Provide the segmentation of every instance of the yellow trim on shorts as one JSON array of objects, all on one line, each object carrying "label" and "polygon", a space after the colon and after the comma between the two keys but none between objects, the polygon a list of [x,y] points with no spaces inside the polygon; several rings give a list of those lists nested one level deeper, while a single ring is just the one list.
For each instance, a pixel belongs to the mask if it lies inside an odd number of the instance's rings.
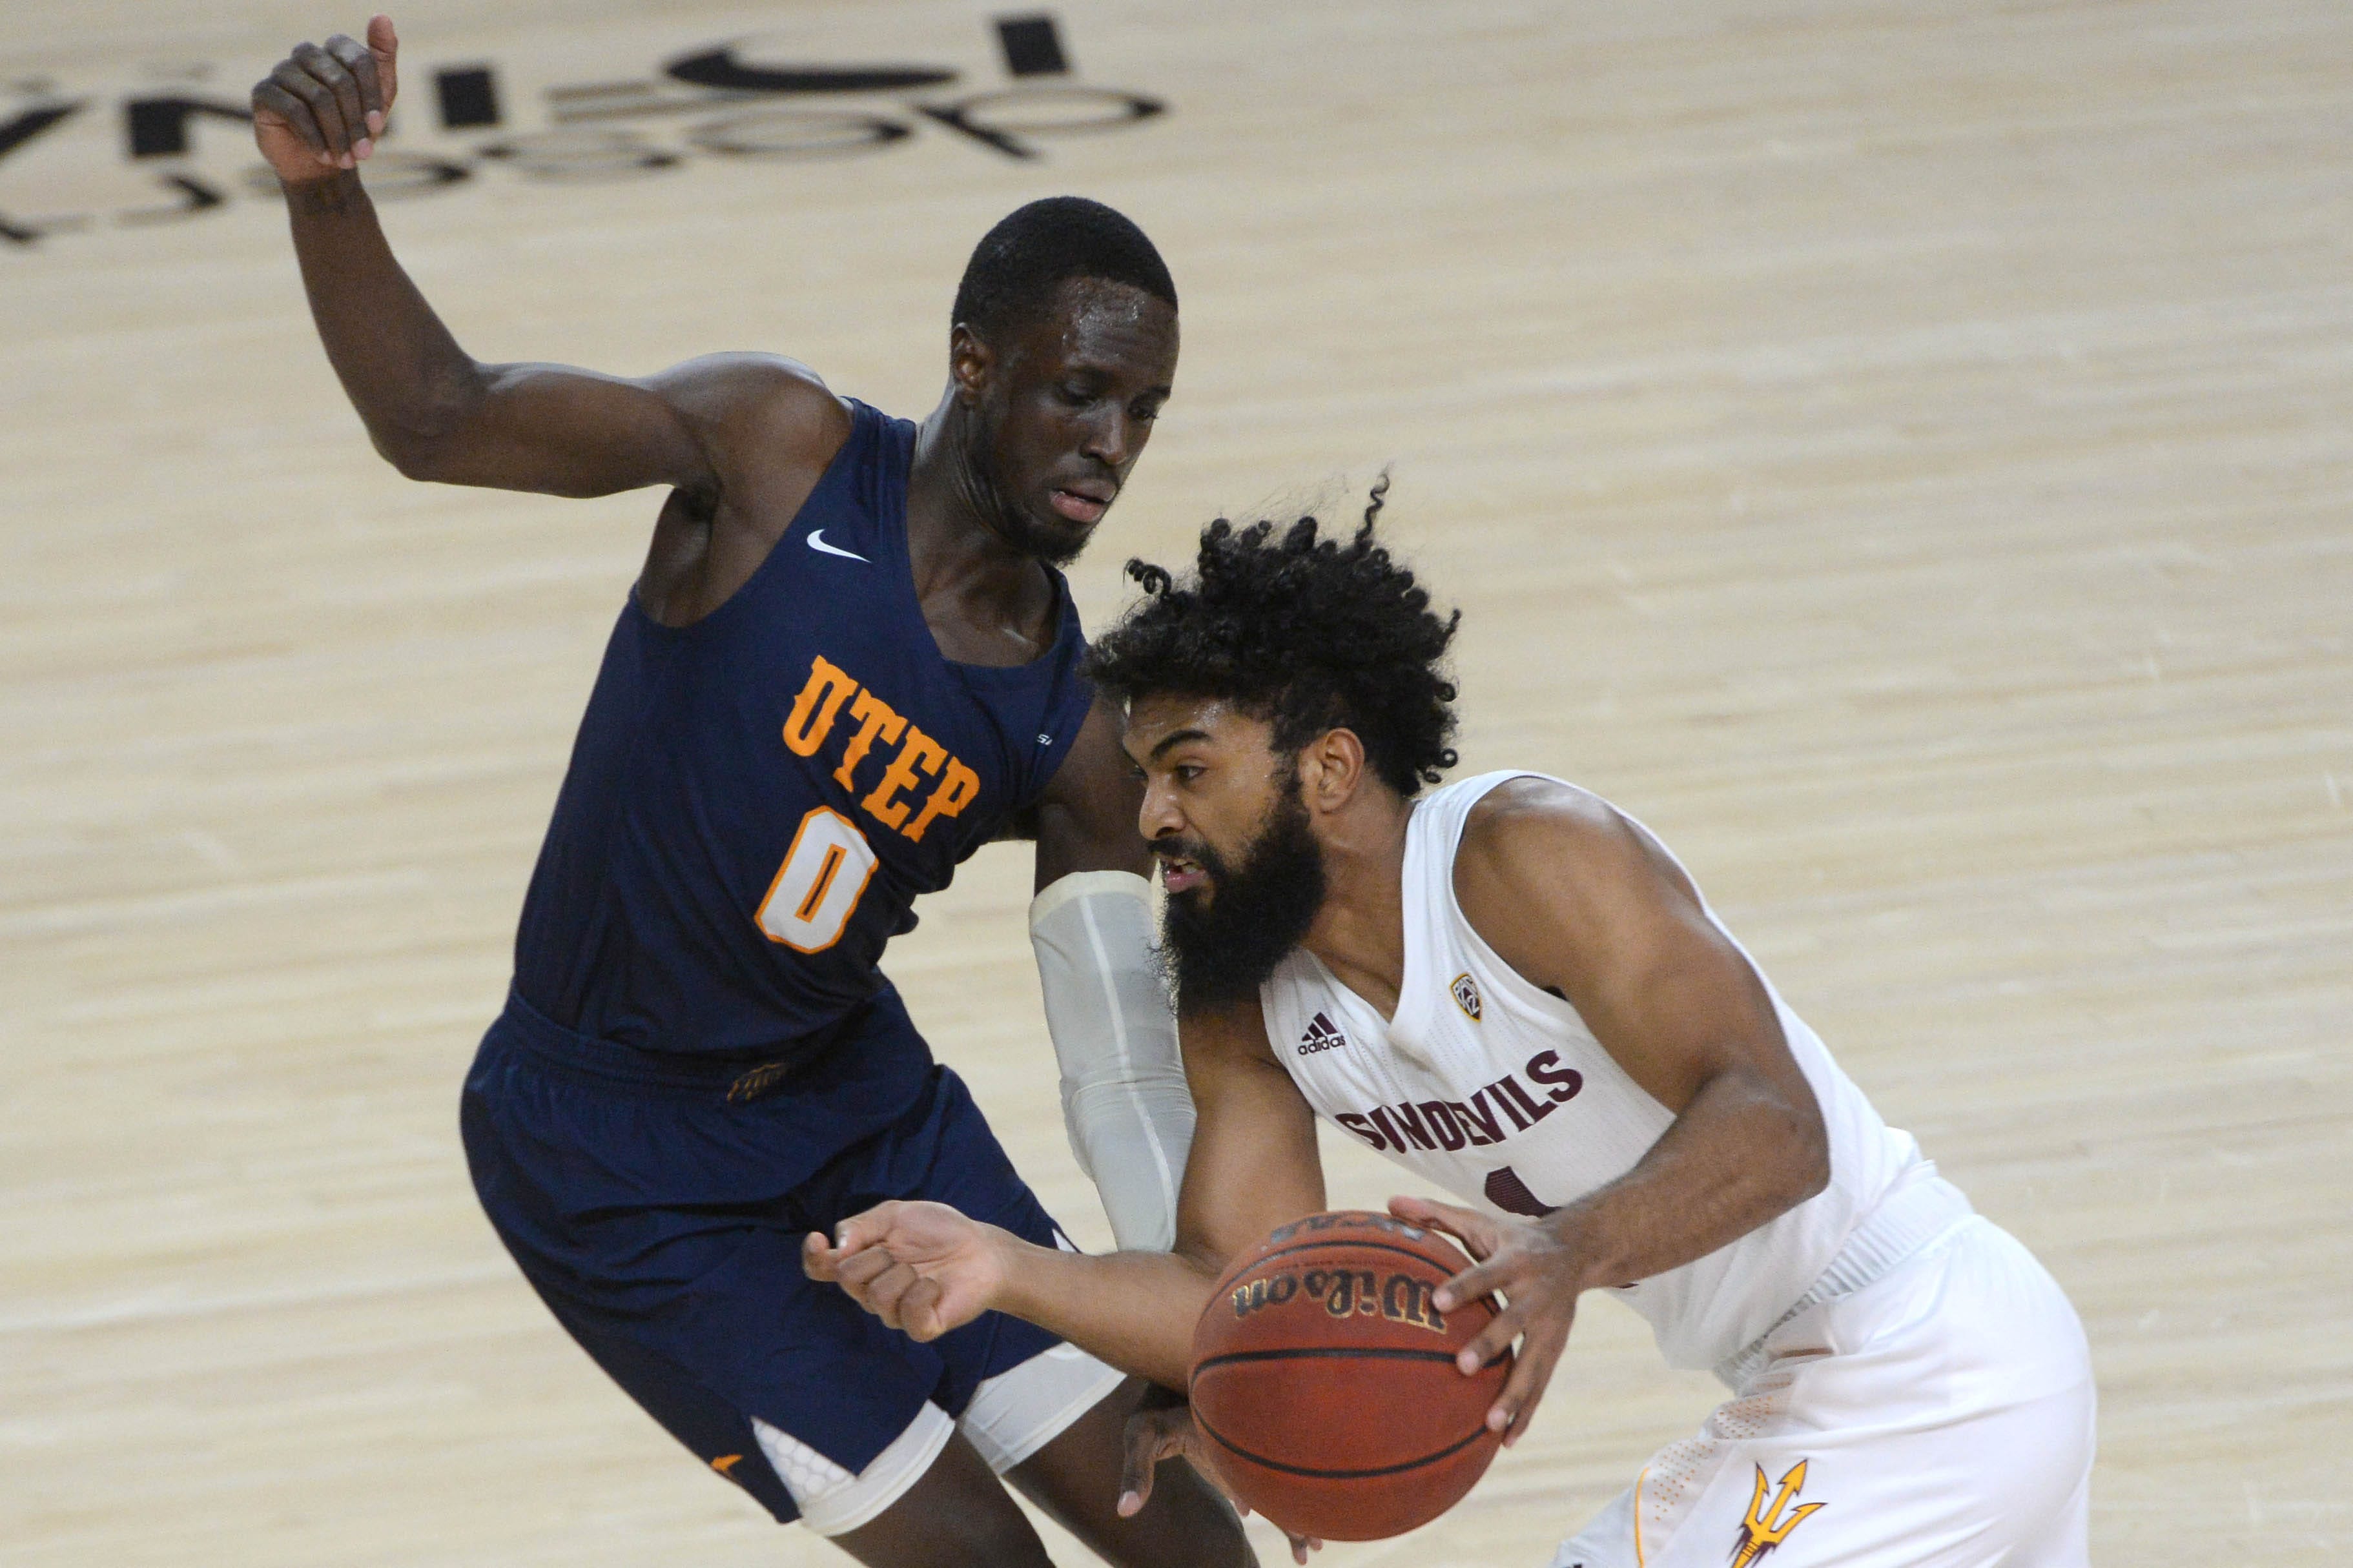
[{"label": "yellow trim on shorts", "polygon": [[1646,1562],[1641,1541],[1641,1515],[1642,1482],[1647,1477],[1647,1466],[1639,1475],[1633,1489],[1633,1542],[1637,1556],[1637,1568],[1645,1568]]}]

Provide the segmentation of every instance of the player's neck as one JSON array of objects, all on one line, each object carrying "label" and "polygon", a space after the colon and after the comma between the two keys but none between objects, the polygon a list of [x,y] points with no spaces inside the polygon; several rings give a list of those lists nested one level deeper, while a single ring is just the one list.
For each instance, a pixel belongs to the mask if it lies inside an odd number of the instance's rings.
[{"label": "player's neck", "polygon": [[1050,579],[1033,557],[1014,546],[996,522],[1002,506],[971,454],[973,433],[964,425],[968,416],[951,394],[919,429],[908,482],[906,528],[911,574],[927,621],[948,657],[991,664],[1027,662],[1050,642],[1054,597]]},{"label": "player's neck", "polygon": [[1362,791],[1341,811],[1324,819],[1317,833],[1323,846],[1326,889],[1324,901],[1303,942],[1342,982],[1387,1016],[1394,1016],[1404,975],[1405,939],[1402,903],[1402,875],[1411,804],[1384,787]]},{"label": "player's neck", "polygon": [[968,416],[951,391],[918,430],[908,485],[907,526],[911,559],[919,584],[952,582],[964,592],[987,594],[992,587],[1017,597],[1039,576],[1036,560],[1011,543],[997,522],[1004,505],[972,455],[975,444]]}]

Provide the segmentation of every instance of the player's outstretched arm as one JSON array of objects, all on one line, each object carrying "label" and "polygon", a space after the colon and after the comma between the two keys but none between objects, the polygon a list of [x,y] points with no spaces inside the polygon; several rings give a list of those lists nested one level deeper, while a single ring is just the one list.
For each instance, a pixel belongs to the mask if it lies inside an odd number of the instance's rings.
[{"label": "player's outstretched arm", "polygon": [[[464,352],[393,256],[356,170],[371,156],[396,97],[398,40],[389,17],[372,18],[364,43],[342,36],[299,46],[252,89],[256,143],[281,182],[310,305],[328,356],[378,450],[408,477],[571,496],[598,495],[659,483],[709,495],[720,488],[730,434],[751,436],[743,447],[838,444],[847,416],[807,372],[768,355],[730,355],[693,363],[638,381],[547,364],[480,364]],[[776,428],[730,432],[747,418],[763,418]]]},{"label": "player's outstretched arm", "polygon": [[1715,1251],[1820,1192],[1829,1178],[1827,1137],[1816,1100],[1781,1031],[1769,994],[1746,958],[1710,920],[1685,875],[1647,835],[1596,797],[1548,781],[1522,778],[1501,786],[1472,812],[1455,865],[1456,895],[1474,928],[1519,974],[1570,1002],[1613,1059],[1677,1119],[1628,1174],[1535,1223],[1499,1222],[1465,1209],[1409,1197],[1392,1202],[1397,1216],[1453,1233],[1480,1261],[1436,1293],[1440,1310],[1494,1292],[1506,1299],[1497,1318],[1461,1354],[1467,1373],[1521,1337],[1516,1366],[1489,1420],[1515,1442],[1552,1374],[1583,1289],[1649,1278]]},{"label": "player's outstretched arm", "polygon": [[1229,1260],[1278,1226],[1324,1207],[1324,1188],[1311,1112],[1286,1074],[1269,1054],[1259,1010],[1254,1005],[1218,1018],[1186,1021],[1186,1061],[1199,1114],[1180,1202],[1176,1251],[1091,1256],[1042,1247],[934,1203],[887,1203],[843,1222],[831,1238],[813,1233],[804,1242],[804,1266],[810,1278],[838,1283],[870,1311],[919,1341],[929,1341],[994,1309],[1035,1322],[1124,1370],[1179,1391],[1188,1384],[1192,1329]]},{"label": "player's outstretched arm", "polygon": [[1118,707],[1100,696],[1035,811],[1037,897],[1029,909],[1029,926],[1050,1034],[1059,1065],[1065,1124],[1074,1157],[1097,1187],[1118,1244],[1124,1249],[1166,1250],[1173,1244],[1178,1195],[1195,1120],[1171,1013],[1152,952],[1151,858],[1137,826],[1142,790],[1134,764],[1119,743],[1124,723]]}]

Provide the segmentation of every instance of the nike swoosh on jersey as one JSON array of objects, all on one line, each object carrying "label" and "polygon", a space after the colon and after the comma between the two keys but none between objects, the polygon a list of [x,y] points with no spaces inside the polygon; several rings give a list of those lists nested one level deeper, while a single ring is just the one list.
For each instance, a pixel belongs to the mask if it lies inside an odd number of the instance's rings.
[{"label": "nike swoosh on jersey", "polygon": [[871,564],[869,558],[825,542],[822,539],[822,529],[814,530],[807,537],[806,542],[811,549],[818,552]]}]

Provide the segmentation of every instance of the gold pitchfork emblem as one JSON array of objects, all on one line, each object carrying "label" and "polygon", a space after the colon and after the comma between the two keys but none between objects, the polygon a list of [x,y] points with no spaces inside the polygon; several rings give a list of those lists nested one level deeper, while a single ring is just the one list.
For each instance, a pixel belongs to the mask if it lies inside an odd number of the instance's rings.
[{"label": "gold pitchfork emblem", "polygon": [[1768,1500],[1767,1477],[1761,1467],[1757,1467],[1752,1500],[1731,1561],[1731,1568],[1750,1568],[1788,1537],[1807,1517],[1827,1505],[1821,1502],[1809,1503],[1786,1512],[1803,1488],[1809,1462],[1801,1460],[1784,1476]]}]

